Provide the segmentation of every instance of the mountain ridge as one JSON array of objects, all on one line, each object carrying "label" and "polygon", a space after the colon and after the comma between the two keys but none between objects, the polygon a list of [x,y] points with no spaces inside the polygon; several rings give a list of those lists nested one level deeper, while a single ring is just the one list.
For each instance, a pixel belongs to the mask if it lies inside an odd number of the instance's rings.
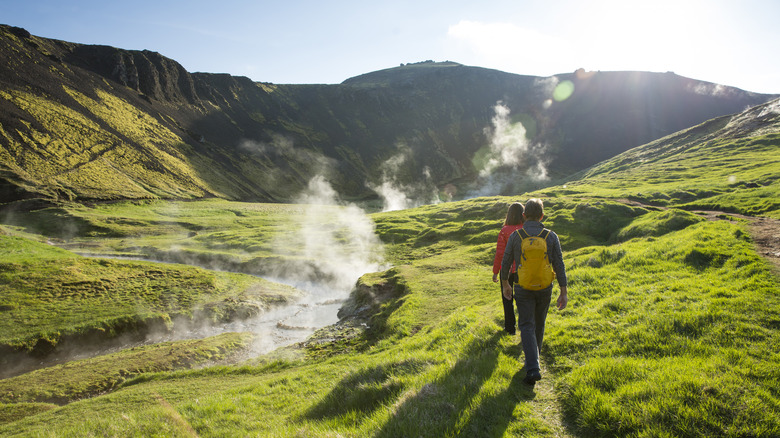
[{"label": "mountain ridge", "polygon": [[[1,203],[29,198],[62,199],[187,198],[215,197],[254,201],[292,201],[314,175],[321,174],[347,199],[378,199],[376,187],[393,184],[408,197],[462,197],[484,182],[483,163],[499,154],[490,145],[498,105],[506,106],[508,126],[522,125],[527,151],[544,151],[543,163],[554,181],[628,149],[717,116],[734,113],[774,97],[668,74],[640,72],[577,72],[546,78],[519,75],[455,63],[426,61],[363,74],[333,85],[317,84],[287,85],[258,82],[226,74],[188,72],[177,62],[151,50],[135,51],[96,45],[83,45],[33,36],[23,29],[1,26],[0,45],[3,55],[0,124],[2,142]],[[516,178],[517,167],[501,165],[491,177],[498,193],[508,193],[545,184]],[[565,100],[553,101],[550,96],[555,84],[570,81],[575,91]]]}]

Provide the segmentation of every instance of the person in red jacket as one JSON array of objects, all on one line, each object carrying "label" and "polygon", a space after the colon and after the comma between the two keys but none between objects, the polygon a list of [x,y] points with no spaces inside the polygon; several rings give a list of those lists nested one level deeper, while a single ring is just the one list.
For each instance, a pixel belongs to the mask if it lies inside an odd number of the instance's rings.
[{"label": "person in red jacket", "polygon": [[[507,242],[512,233],[518,229],[522,228],[524,219],[523,215],[524,211],[523,203],[515,202],[508,207],[507,214],[503,226],[498,235],[496,250],[493,266],[493,282],[498,283],[501,266]],[[513,336],[516,332],[516,323],[514,302],[512,298],[507,299],[504,295],[502,290],[501,296],[504,310],[504,331]],[[510,284],[514,283],[517,277],[516,270],[514,263],[508,276]]]}]

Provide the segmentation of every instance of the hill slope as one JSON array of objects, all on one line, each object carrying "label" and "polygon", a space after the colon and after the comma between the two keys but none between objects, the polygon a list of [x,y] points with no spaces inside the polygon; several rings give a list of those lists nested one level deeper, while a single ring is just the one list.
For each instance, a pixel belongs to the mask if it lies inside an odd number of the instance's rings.
[{"label": "hill slope", "polygon": [[[332,336],[330,330],[294,348],[234,366],[210,367],[193,371],[171,371],[170,353],[236,348],[241,339],[214,339],[201,346],[163,344],[149,350],[125,351],[101,360],[77,362],[0,381],[0,434],[30,436],[110,435],[287,436],[683,436],[780,436],[780,355],[776,354],[780,338],[780,281],[756,250],[748,221],[780,217],[780,163],[780,108],[777,100],[737,115],[713,120],[632,150],[584,172],[583,178],[522,196],[545,198],[546,224],[561,236],[569,283],[570,305],[564,312],[550,310],[542,355],[544,379],[531,389],[520,382],[524,374],[519,337],[503,336],[498,286],[490,281],[495,240],[508,204],[518,197],[486,197],[371,215],[394,268],[360,278],[343,315],[365,324],[355,336]],[[146,246],[169,245],[164,250],[184,246],[206,259],[224,250],[250,259],[270,250],[276,233],[291,232],[277,205],[264,206],[260,215],[249,214],[256,207],[217,200],[186,202],[196,215],[162,207],[163,201],[116,203],[57,210],[93,226],[71,241],[110,251],[146,251]],[[2,276],[38,294],[38,299],[61,310],[58,319],[74,316],[73,307],[89,301],[110,304],[112,288],[97,280],[129,264],[92,262],[42,244],[18,245],[18,238],[4,237],[6,256]],[[43,266],[78,280],[79,294],[46,293],[49,277],[18,271],[25,263]],[[700,204],[716,202],[723,210],[761,213],[761,218],[725,213],[699,214]],[[0,308],[9,315],[32,308],[31,301],[16,299]],[[44,211],[22,217],[21,224],[47,216]],[[89,263],[92,269],[65,269],[73,263]],[[19,293],[5,283],[0,293]],[[209,276],[201,270],[185,269],[198,277]],[[185,239],[181,229],[198,231]],[[146,237],[144,246],[130,242]]]},{"label": "hill slope", "polygon": [[[493,182],[495,191],[522,189],[501,176],[500,151],[490,148],[490,142],[511,134],[527,145],[511,153],[529,163],[527,149],[539,154],[549,176],[562,177],[629,148],[712,118],[767,101],[772,97],[667,74],[632,72],[571,73],[549,78],[522,76],[447,62],[410,64],[353,78],[336,85],[276,85],[222,74],[188,73],[178,63],[155,52],[126,50],[103,46],[89,46],[36,37],[21,29],[2,25],[0,35],[0,202],[31,198],[66,199],[173,198],[218,197],[241,200],[291,201],[312,176],[323,173],[337,191],[351,198],[375,199],[382,187],[390,187],[407,197],[428,203],[432,198],[473,193],[480,185]],[[574,86],[569,99],[552,99],[556,82]],[[485,176],[485,166],[490,160],[498,176]],[[501,102],[509,114],[496,115],[496,103]]]},{"label": "hill slope", "polygon": [[778,186],[780,175],[780,100],[774,100],[732,116],[720,117],[625,152],[574,176],[575,180],[566,185],[566,192],[624,198],[658,206],[677,206],[689,209],[711,209],[757,216],[768,216],[780,219],[776,212],[780,206],[780,192]]}]

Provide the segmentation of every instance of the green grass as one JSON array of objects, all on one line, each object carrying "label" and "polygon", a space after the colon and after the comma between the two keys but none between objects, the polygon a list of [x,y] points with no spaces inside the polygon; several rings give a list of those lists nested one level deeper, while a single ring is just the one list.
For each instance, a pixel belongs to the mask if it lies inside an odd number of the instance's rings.
[{"label": "green grass", "polygon": [[[396,436],[413,433],[425,436],[451,436],[459,430],[474,432],[488,430],[512,434],[529,433],[543,436],[552,431],[532,409],[534,394],[517,386],[516,346],[506,338],[499,338],[492,326],[481,322],[481,316],[467,311],[463,315],[446,319],[440,325],[403,346],[383,349],[353,357],[337,357],[323,362],[279,366],[275,363],[258,367],[222,367],[169,374],[129,382],[121,389],[109,395],[70,404],[51,413],[56,424],[56,434],[103,433],[113,436],[144,434],[175,434],[176,426],[159,399],[174,407],[176,413],[201,436],[295,436],[299,435]],[[43,435],[55,432],[40,414],[14,423],[14,427]],[[509,390],[504,384],[514,378],[518,392]],[[101,416],[83,416],[88,411],[103,412]]]},{"label": "green grass", "polygon": [[[388,292],[385,301],[373,303],[367,294],[361,303],[373,305],[368,331],[345,347],[336,341],[312,347],[307,359],[261,359],[245,365],[145,374],[119,385],[110,393],[27,416],[0,429],[0,434],[20,429],[34,435],[107,434],[112,436],[185,434],[190,428],[199,435],[346,436],[549,436],[553,434],[595,436],[719,436],[780,434],[780,423],[770,414],[780,403],[777,309],[778,280],[754,250],[750,237],[739,222],[709,221],[683,210],[633,207],[604,199],[549,198],[546,224],[561,234],[570,278],[570,307],[562,313],[551,309],[543,357],[548,373],[535,391],[522,386],[522,355],[518,338],[500,336],[498,289],[489,279],[495,236],[507,204],[514,198],[486,198],[372,215],[396,267],[384,273],[366,276],[362,283],[369,289]],[[103,411],[104,415],[84,420],[85,411]],[[52,256],[68,255],[52,247]],[[610,229],[601,231],[594,221]]]},{"label": "green grass", "polygon": [[777,152],[780,141],[780,133],[743,138],[717,137],[718,131],[711,132],[705,140],[693,134],[698,130],[720,128],[714,121],[631,150],[582,172],[577,178],[549,195],[600,197],[611,199],[625,198],[656,206],[675,206],[691,210],[707,209],[779,218],[780,196],[780,159]]},{"label": "green grass", "polygon": [[776,313],[780,303],[777,278],[772,276],[766,262],[757,256],[747,235],[741,227],[724,221],[699,223],[657,238],[636,239],[599,252],[581,251],[572,253],[569,289],[577,291],[577,304],[567,311],[567,317],[550,326],[547,354],[563,377],[563,405],[587,435],[612,435],[735,436],[777,434],[780,430],[780,422],[765,413],[778,407],[780,356],[774,353],[780,342]]},{"label": "green grass", "polygon": [[351,223],[340,218],[341,207],[324,205],[310,209],[302,205],[241,203],[222,200],[170,201],[149,200],[145,201],[127,201],[90,205],[66,204],[11,217],[11,222],[17,230],[47,235],[62,247],[78,253],[132,257],[186,264],[258,275],[269,275],[290,264],[300,264],[299,270],[303,270],[314,262],[305,242],[310,241],[316,243],[331,237],[348,251],[360,250],[360,242],[352,242]]},{"label": "green grass", "polygon": [[[746,220],[722,214],[703,216],[693,210],[717,208],[726,212],[780,217],[776,202],[778,191],[777,135],[772,134],[747,140],[712,139],[712,155],[692,141],[712,133],[702,128],[636,150],[594,168],[580,180],[518,197],[482,198],[371,215],[393,269],[364,275],[347,306],[368,316],[365,329],[356,337],[325,338],[235,365],[189,370],[143,367],[166,361],[131,352],[108,365],[98,360],[83,362],[84,372],[62,380],[73,382],[73,390],[57,389],[60,382],[32,373],[0,382],[46,382],[16,403],[0,405],[0,435],[41,436],[416,436],[685,436],[780,436],[780,353],[780,283],[767,262],[758,255]],[[3,304],[3,316],[19,312],[44,315],[34,324],[51,325],[43,332],[63,332],[88,316],[77,309],[91,297],[83,292],[70,302],[43,307],[47,282],[90,284],[89,291],[107,289],[119,303],[131,296],[143,300],[145,311],[174,312],[182,297],[190,300],[187,309],[246,290],[242,278],[178,265],[92,260],[29,238],[39,231],[68,249],[106,254],[187,256],[196,261],[231,261],[239,271],[274,259],[281,248],[290,259],[305,257],[293,225],[302,207],[212,201],[121,203],[88,206],[68,205],[19,218],[4,237],[3,284],[18,304]],[[570,303],[565,311],[550,310],[542,357],[544,378],[532,391],[520,382],[524,374],[519,337],[500,336],[502,320],[498,288],[490,279],[495,240],[508,203],[540,195],[545,201],[545,224],[560,235],[569,278]],[[91,370],[108,380],[137,360],[137,373],[111,385],[109,392],[56,407],[45,403],[47,391],[76,399]],[[51,235],[64,218],[72,220],[71,236]],[[145,294],[157,284],[164,285],[168,294]],[[339,208],[325,208],[324,224]],[[146,289],[136,285],[133,275],[145,278]],[[199,351],[196,347],[181,346],[183,355]],[[17,329],[10,324],[0,328],[3,335]]]},{"label": "green grass", "polygon": [[0,236],[0,306],[4,315],[0,322],[0,345],[14,350],[23,350],[45,355],[65,338],[114,337],[128,331],[143,331],[170,326],[175,317],[198,318],[202,320],[223,321],[258,314],[273,304],[284,302],[300,296],[300,292],[292,288],[247,275],[210,271],[189,266],[146,262],[87,258],[25,237]]},{"label": "green grass", "polygon": [[253,338],[251,333],[227,333],[212,338],[162,343],[137,347],[89,359],[76,360],[26,373],[18,376],[0,380],[0,403],[52,403],[63,404],[109,392],[128,379],[141,374],[186,368],[223,360],[232,354],[247,347]]}]

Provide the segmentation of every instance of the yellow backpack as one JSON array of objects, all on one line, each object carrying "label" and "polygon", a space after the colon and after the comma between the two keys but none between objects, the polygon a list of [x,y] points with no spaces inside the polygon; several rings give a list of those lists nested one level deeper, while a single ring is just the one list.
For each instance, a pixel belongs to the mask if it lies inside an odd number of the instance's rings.
[{"label": "yellow backpack", "polygon": [[517,284],[527,290],[539,290],[544,289],[550,286],[555,278],[555,274],[552,268],[547,251],[547,244],[546,239],[551,230],[545,229],[537,236],[531,236],[522,228],[516,231],[521,239],[521,260],[519,261],[517,270],[518,278]]}]

